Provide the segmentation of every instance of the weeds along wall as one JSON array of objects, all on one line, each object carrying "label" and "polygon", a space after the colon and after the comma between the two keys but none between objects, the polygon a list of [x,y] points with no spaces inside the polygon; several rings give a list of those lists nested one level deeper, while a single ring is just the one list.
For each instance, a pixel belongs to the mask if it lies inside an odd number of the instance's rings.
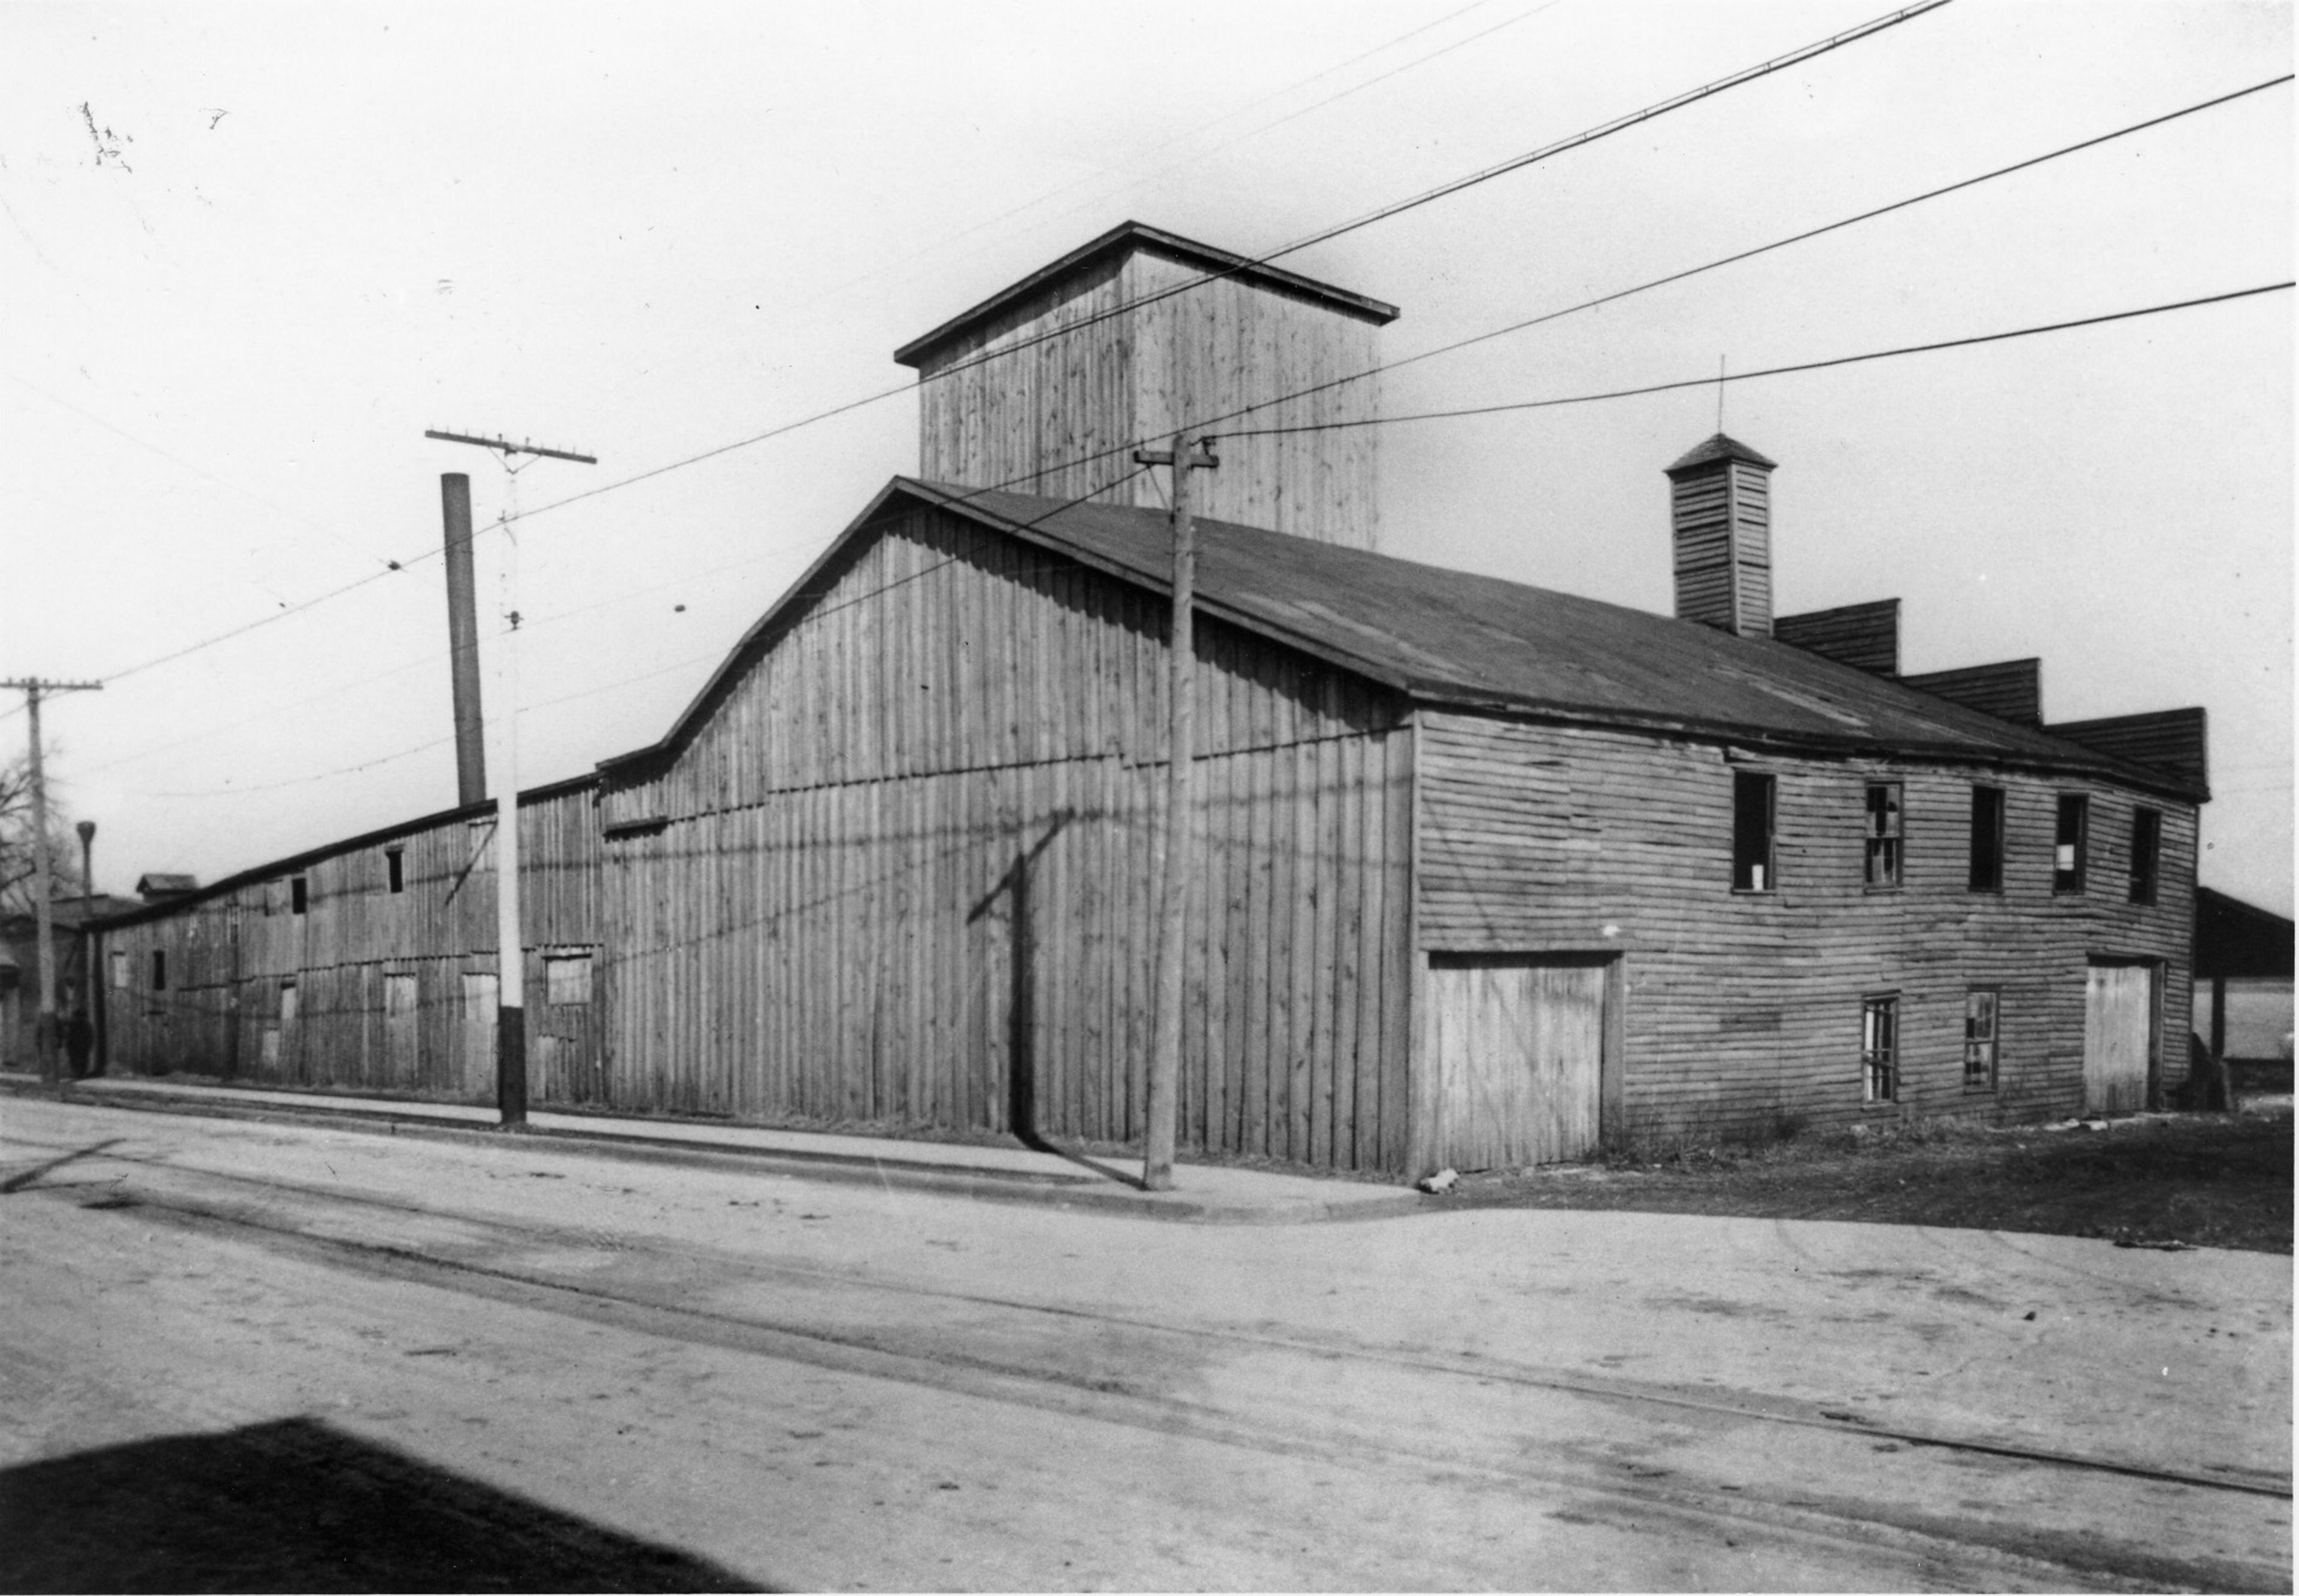
[{"label": "weeds along wall", "polygon": [[[2094,959],[2161,961],[2161,1089],[2185,1079],[2197,818],[2195,805],[2093,778],[1918,759],[1780,757],[1712,742],[1424,711],[1419,718],[1418,943],[1423,952],[1593,952],[1621,959],[1626,1135],[1761,1136],[1780,1120],[1838,1124],[1942,1112],[2013,1120],[2065,1116],[2083,1110],[2087,972]],[[1764,892],[1734,891],[1731,871],[1734,773],[1769,773],[1777,779],[1772,885]],[[1898,998],[1900,1087],[1896,1103],[1863,1102],[1863,999],[1880,994]],[[1869,784],[1900,784],[1905,831],[1900,885],[1872,890],[1864,868]],[[2002,890],[1971,890],[1971,787],[1980,782],[2005,792]],[[1964,1084],[1965,996],[1975,985],[2000,992],[1996,1078],[1983,1089]],[[2090,799],[2084,891],[2054,891],[2055,827],[2061,794]],[[2158,882],[2152,904],[2129,901],[2132,813],[2142,806],[2162,814]]]},{"label": "weeds along wall", "polygon": [[[461,810],[281,862],[104,932],[102,947],[107,1057],[114,1073],[194,1072],[254,1085],[334,1088],[475,1101],[492,1099],[497,970],[494,874],[494,810]],[[598,902],[600,845],[591,779],[527,794],[519,807],[532,1088],[538,1101],[578,1102],[596,1100],[602,1077]],[[583,1002],[549,1003],[553,973],[560,995],[585,994]]]}]

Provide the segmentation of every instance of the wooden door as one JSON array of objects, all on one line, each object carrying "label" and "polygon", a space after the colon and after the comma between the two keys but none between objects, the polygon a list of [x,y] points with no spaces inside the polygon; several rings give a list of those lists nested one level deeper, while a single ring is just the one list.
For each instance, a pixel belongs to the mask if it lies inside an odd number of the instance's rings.
[{"label": "wooden door", "polygon": [[1465,1170],[1523,1166],[1570,1160],[1595,1150],[1600,1131],[1606,968],[1603,960],[1542,960],[1532,957],[1432,956],[1428,991],[1426,1063],[1437,1075],[1434,1164]]},{"label": "wooden door", "polygon": [[412,974],[387,973],[385,977],[385,1084],[394,1090],[412,1090],[419,1080],[419,1007],[418,977]]},{"label": "wooden door", "polygon": [[457,1031],[458,1074],[465,1094],[492,1101],[496,1089],[496,1030],[499,1003],[499,985],[497,974],[465,972],[461,977],[461,1002]]},{"label": "wooden door", "polygon": [[2087,1015],[2084,1063],[2085,1109],[2092,1113],[2137,1111],[2145,1108],[2154,1017],[2154,969],[2144,964],[2094,964],[2087,972]]}]

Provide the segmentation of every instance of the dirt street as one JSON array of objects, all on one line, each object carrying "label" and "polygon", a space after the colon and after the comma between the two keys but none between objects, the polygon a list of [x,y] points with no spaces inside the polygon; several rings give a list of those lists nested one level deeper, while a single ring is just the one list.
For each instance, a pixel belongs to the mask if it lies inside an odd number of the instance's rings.
[{"label": "dirt street", "polygon": [[9,1589],[1381,1588],[2290,1588],[2291,1281],[2288,1259],[2252,1253],[2134,1251],[2076,1238],[1679,1215],[1485,1209],[1326,1225],[1214,1227],[612,1158],[513,1139],[469,1144],[13,1100],[0,1103],[0,1585]]}]

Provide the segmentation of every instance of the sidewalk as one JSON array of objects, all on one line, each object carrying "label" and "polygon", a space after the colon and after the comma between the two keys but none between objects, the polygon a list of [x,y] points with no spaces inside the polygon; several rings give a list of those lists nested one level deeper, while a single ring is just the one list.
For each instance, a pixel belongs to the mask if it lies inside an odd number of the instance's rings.
[{"label": "sidewalk", "polygon": [[[1011,1145],[969,1145],[756,1127],[724,1123],[531,1111],[527,1135],[558,1149],[621,1157],[722,1163],[729,1160],[816,1178],[927,1189],[985,1200],[1080,1207],[1202,1224],[1285,1224],[1416,1212],[1423,1200],[1410,1189],[1395,1185],[1207,1165],[1176,1164],[1174,1190],[1153,1193],[1139,1189],[1139,1162]],[[95,1077],[68,1084],[64,1101],[122,1109],[253,1119],[287,1118],[372,1133],[441,1139],[501,1138],[494,1110],[476,1106],[237,1087],[162,1079]],[[45,1094],[37,1076],[0,1072],[0,1094]]]}]

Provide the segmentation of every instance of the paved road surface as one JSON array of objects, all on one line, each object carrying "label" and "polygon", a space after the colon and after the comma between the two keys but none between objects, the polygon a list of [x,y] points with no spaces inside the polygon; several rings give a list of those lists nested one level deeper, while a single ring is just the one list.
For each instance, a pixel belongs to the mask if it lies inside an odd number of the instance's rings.
[{"label": "paved road surface", "polygon": [[2133,1251],[2067,1238],[1612,1213],[1487,1211],[1309,1226],[1205,1227],[618,1159],[515,1140],[458,1146],[303,1126],[155,1116],[19,1099],[0,1105],[0,1584],[9,1588],[2283,1588],[2290,1585],[2291,1265],[2278,1256]]}]

